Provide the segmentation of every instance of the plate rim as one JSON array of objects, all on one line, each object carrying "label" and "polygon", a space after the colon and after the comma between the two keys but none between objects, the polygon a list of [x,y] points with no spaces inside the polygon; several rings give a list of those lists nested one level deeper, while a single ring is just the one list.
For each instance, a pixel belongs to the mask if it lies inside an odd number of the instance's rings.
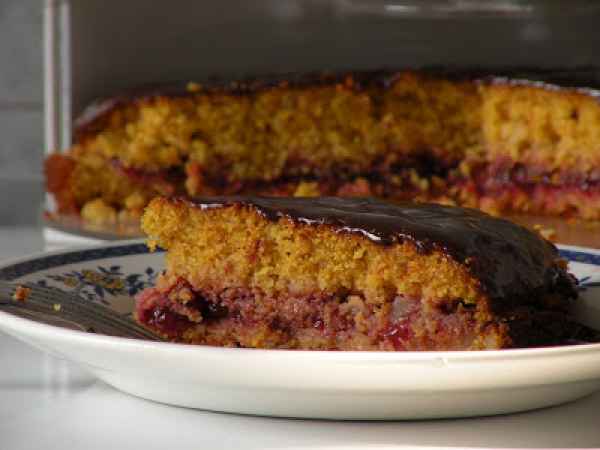
[{"label": "plate rim", "polygon": [[145,243],[148,238],[135,238],[116,241],[107,241],[91,244],[71,245],[67,248],[62,248],[49,251],[39,251],[28,253],[24,255],[12,257],[0,260],[0,271],[10,266],[32,260],[50,256],[56,256],[65,254],[76,253],[89,250],[97,250],[121,246],[126,246]]},{"label": "plate rim", "polygon": [[[571,354],[600,352],[600,343],[581,344],[576,345],[477,351],[406,351],[396,352],[374,351],[356,351],[294,350],[274,349],[232,348],[145,340],[112,336],[67,329],[16,316],[0,310],[0,325],[7,322],[10,328],[27,328],[37,336],[52,332],[57,339],[70,341],[77,339],[92,345],[109,346],[124,345],[130,348],[159,348],[165,351],[185,352],[194,354],[201,353],[212,356],[229,355],[252,355],[256,357],[268,355],[294,355],[294,358],[302,357],[335,359],[340,362],[356,362],[357,355],[361,356],[360,361],[372,360],[402,363],[452,359],[453,363],[468,363],[506,359],[537,358],[560,355],[566,353]],[[147,240],[138,238],[115,242],[75,247],[47,252],[39,252],[5,260],[0,263],[0,271],[10,266],[45,257],[79,253],[90,250],[98,250],[116,247],[126,247],[143,243]],[[560,249],[575,251],[600,256],[600,249],[566,245],[556,245]]]}]

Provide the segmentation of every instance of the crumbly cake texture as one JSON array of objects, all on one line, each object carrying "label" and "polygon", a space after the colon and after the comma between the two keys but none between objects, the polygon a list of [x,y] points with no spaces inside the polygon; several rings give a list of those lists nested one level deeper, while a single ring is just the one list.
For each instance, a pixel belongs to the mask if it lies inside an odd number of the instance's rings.
[{"label": "crumbly cake texture", "polygon": [[493,76],[474,72],[406,71],[402,72],[278,77],[231,83],[190,84],[135,91],[92,105],[77,122],[73,147],[64,155],[51,155],[46,162],[47,188],[55,196],[60,214],[80,214],[87,222],[108,223],[140,216],[147,201],[157,195],[374,196],[394,201],[411,200],[458,204],[497,214],[506,211],[600,219],[600,107],[598,92],[581,87],[600,85],[594,71],[508,73],[511,77]]},{"label": "crumbly cake texture", "polygon": [[[236,347],[338,350],[473,350],[556,344],[565,338],[566,308],[577,295],[574,278],[566,272],[566,265],[552,244],[522,227],[475,210],[431,204],[390,205],[376,200],[333,198],[271,198],[231,197],[188,200],[181,198],[156,198],[150,203],[142,219],[142,227],[150,237],[150,245],[167,249],[166,270],[154,287],[147,289],[136,297],[136,320],[172,341]],[[545,327],[536,325],[543,315]]]}]

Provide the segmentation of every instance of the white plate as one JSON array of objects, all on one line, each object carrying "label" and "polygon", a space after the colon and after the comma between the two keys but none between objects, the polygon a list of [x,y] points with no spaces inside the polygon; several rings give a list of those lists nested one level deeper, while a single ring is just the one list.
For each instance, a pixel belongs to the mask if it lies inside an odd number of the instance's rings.
[{"label": "white plate", "polygon": [[[130,394],[165,403],[195,408],[260,415],[336,419],[418,419],[499,414],[544,407],[577,399],[600,389],[600,344],[516,350],[469,352],[332,352],[235,349],[174,344],[122,338],[70,330],[0,312],[0,329],[37,347],[81,364],[107,383]],[[141,241],[129,241],[114,245],[26,258],[0,267],[0,278],[20,282],[37,282],[76,292],[86,301],[103,303],[124,315],[130,314],[133,306],[132,294],[153,283],[155,275],[163,268],[163,253],[149,254]],[[587,287],[576,313],[589,325],[600,327],[600,289],[594,286],[600,279],[600,251],[563,246],[563,255],[572,261],[571,268]]]}]

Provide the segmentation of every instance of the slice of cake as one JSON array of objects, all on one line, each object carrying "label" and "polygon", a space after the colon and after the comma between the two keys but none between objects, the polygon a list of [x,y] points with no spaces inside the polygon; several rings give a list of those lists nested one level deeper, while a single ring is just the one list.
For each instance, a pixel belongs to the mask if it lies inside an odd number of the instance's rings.
[{"label": "slice of cake", "polygon": [[366,199],[320,198],[266,198],[234,197],[188,200],[180,198],[157,198],[150,203],[142,219],[143,230],[150,236],[150,244],[167,249],[167,268],[156,285],[137,296],[136,316],[139,322],[172,341],[232,347],[345,350],[472,350],[555,344],[564,339],[564,311],[577,294],[576,283],[552,244],[525,228],[474,210],[430,204],[393,205]]},{"label": "slice of cake", "polygon": [[140,89],[93,104],[76,123],[72,147],[64,154],[54,154],[46,160],[47,189],[55,197],[58,213],[79,215],[85,222],[111,224],[139,218],[147,202],[156,195],[374,196],[391,201],[431,201],[480,208],[488,212],[541,214],[586,219],[600,219],[600,95],[589,87],[600,86],[600,75],[594,70],[554,71],[550,70],[478,72],[428,70],[420,71],[295,75],[223,83],[183,84],[153,89]]}]

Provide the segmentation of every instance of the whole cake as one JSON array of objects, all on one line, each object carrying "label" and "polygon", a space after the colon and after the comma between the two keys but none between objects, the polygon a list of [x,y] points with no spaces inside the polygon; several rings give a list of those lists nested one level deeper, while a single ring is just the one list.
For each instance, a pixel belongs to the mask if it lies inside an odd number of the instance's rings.
[{"label": "whole cake", "polygon": [[142,227],[150,237],[150,245],[167,249],[167,267],[155,286],[144,290],[136,299],[136,320],[173,342],[239,347],[336,350],[467,350],[494,349],[563,343],[570,336],[565,311],[577,294],[576,283],[552,244],[523,227],[472,209],[420,203],[388,204],[374,200],[335,198],[280,198],[234,197],[196,199],[154,198],[142,218]]},{"label": "whole cake", "polygon": [[600,104],[597,92],[589,88],[600,84],[595,70],[505,72],[486,72],[414,71],[277,77],[239,82],[177,85],[134,91],[93,104],[76,123],[73,147],[65,154],[54,154],[46,160],[47,188],[55,197],[59,213],[81,215],[84,220],[101,224],[139,218],[145,205],[157,194],[167,195],[374,196],[394,201],[411,200],[457,204],[496,213],[510,211],[590,219],[600,219]]}]

